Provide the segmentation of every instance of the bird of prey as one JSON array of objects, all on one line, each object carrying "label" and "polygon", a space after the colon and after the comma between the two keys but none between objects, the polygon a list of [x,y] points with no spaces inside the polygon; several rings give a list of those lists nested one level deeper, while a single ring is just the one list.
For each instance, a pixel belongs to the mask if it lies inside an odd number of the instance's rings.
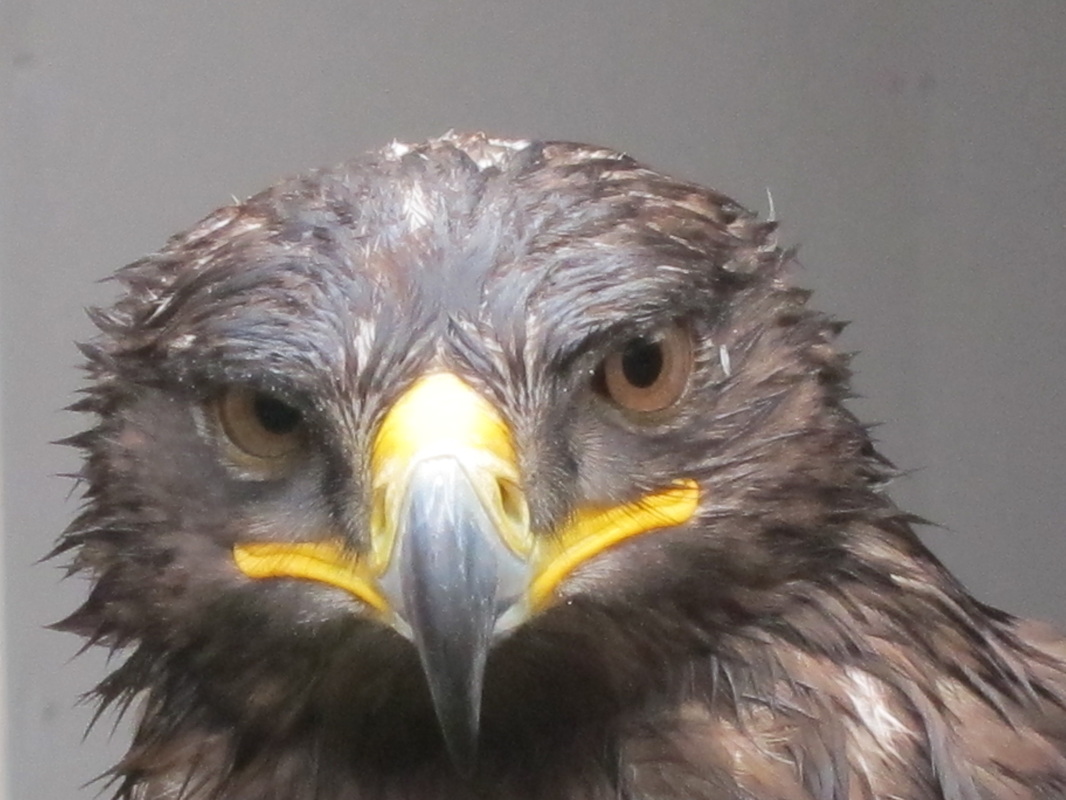
[{"label": "bird of prey", "polygon": [[86,602],[59,626],[124,655],[94,692],[102,708],[141,708],[130,749],[109,774],[115,797],[140,800],[609,800],[832,800],[857,799],[1032,800],[1066,796],[1066,645],[1055,634],[975,601],[915,537],[915,522],[884,494],[893,470],[847,408],[848,359],[833,348],[841,324],[813,310],[789,278],[790,253],[777,245],[774,226],[717,192],[661,174],[616,151],[580,144],[455,134],[416,145],[395,144],[335,168],[307,173],[219,211],[117,274],[124,291],[113,307],[92,313],[101,334],[84,348],[90,382],[76,407],[93,421],[72,443],[84,450],[85,508],[56,546],[91,583]]}]

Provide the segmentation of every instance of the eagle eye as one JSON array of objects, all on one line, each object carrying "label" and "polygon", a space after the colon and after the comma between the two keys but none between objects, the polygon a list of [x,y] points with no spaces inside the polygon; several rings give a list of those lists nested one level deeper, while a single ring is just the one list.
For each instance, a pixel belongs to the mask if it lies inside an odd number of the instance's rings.
[{"label": "eagle eye", "polygon": [[221,430],[242,461],[277,462],[293,454],[302,443],[302,429],[303,417],[299,410],[269,394],[246,387],[237,386],[225,389],[215,402],[215,410]]},{"label": "eagle eye", "polygon": [[677,402],[687,386],[695,362],[690,331],[681,325],[674,325],[653,335],[633,337],[605,358],[597,372],[596,384],[599,391],[620,407],[629,411],[646,412],[662,410]]}]

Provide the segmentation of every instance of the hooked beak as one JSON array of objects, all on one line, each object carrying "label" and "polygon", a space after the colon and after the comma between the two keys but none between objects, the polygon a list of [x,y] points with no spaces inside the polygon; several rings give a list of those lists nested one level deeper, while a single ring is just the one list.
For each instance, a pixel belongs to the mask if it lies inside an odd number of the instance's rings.
[{"label": "hooked beak", "polygon": [[482,688],[487,657],[493,643],[550,603],[560,582],[581,563],[627,537],[684,523],[695,513],[700,493],[694,481],[687,480],[619,506],[578,508],[566,525],[552,532],[532,532],[510,429],[493,406],[454,374],[441,372],[422,377],[389,409],[375,437],[370,454],[372,507],[369,548],[357,553],[338,537],[299,543],[249,542],[234,546],[236,566],[250,578],[303,578],[327,583],[353,594],[388,624],[415,643],[449,754],[459,771],[472,772],[476,757]]},{"label": "hooked beak", "polygon": [[383,581],[388,595],[396,599],[396,613],[410,627],[410,636],[418,651],[444,737],[454,763],[467,772],[474,763],[485,664],[500,612],[511,606],[523,589],[524,563],[506,548],[497,533],[491,507],[487,509],[463,463],[452,456],[441,456],[419,463],[412,472],[397,526],[397,550]]}]

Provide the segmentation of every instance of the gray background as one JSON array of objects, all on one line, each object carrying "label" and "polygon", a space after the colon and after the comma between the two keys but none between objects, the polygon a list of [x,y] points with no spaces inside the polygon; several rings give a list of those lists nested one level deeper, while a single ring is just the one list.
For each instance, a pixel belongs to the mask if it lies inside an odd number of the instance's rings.
[{"label": "gray background", "polygon": [[13,798],[90,798],[94,790],[77,788],[120,753],[125,728],[109,743],[107,721],[81,743],[88,712],[74,701],[104,673],[103,656],[92,652],[71,662],[79,642],[41,627],[72,609],[85,589],[77,580],[61,583],[55,565],[34,565],[78,507],[69,482],[53,475],[75,468],[73,453],[45,443],[75,431],[78,421],[62,410],[78,383],[73,341],[91,335],[81,307],[111,298],[112,288],[94,282],[216,207],[298,169],[335,162],[393,139],[416,140],[453,128],[592,141],[621,148],[658,167],[714,185],[765,213],[770,188],[786,242],[802,244],[800,282],[815,287],[817,305],[854,322],[842,342],[857,358],[858,413],[885,423],[878,431],[885,452],[910,473],[894,490],[903,505],[944,525],[925,537],[981,598],[1016,612],[1066,622],[1063,521],[1066,258],[1066,2],[859,0],[715,3],[710,0],[551,0],[156,2],[141,0],[0,0],[0,338],[6,671],[6,785]]}]

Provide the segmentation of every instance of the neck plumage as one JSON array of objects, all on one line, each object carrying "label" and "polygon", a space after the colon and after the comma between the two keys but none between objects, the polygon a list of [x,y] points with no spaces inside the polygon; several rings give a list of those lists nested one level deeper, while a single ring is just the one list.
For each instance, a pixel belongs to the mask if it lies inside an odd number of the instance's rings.
[{"label": "neck plumage", "polygon": [[[692,696],[674,713],[669,735],[637,742],[641,760],[653,765],[672,747],[677,771],[636,778],[638,784],[668,797],[715,797],[714,791],[685,793],[698,776],[716,776],[726,795],[788,800],[895,797],[976,800],[1060,796],[1066,781],[1066,647],[1054,634],[976,603],[925,552],[902,560],[875,535],[858,537],[853,573],[801,588],[775,617],[725,637],[722,651],[692,683]],[[916,541],[904,536],[902,542],[920,548]]]}]

